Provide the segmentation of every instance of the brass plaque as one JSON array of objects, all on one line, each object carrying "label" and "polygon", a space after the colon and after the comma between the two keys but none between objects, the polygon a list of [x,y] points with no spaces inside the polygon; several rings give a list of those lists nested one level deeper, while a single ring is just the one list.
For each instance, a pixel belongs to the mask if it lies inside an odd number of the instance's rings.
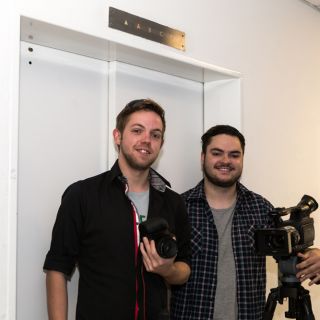
[{"label": "brass plaque", "polygon": [[180,50],[185,50],[185,33],[178,30],[174,29],[168,27],[157,23],[123,11],[117,9],[109,6],[109,27],[154,41],[173,47]]}]

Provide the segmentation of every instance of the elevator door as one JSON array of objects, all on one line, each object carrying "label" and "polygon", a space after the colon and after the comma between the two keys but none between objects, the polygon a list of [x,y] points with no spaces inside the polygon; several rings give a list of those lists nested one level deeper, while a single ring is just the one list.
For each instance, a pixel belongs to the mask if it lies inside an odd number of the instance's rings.
[{"label": "elevator door", "polygon": [[[166,111],[167,127],[164,145],[159,158],[154,167],[171,182],[173,189],[181,192],[191,187],[201,178],[200,161],[200,137],[203,130],[203,84],[118,62],[105,62],[53,49],[21,42],[21,53],[19,132],[18,203],[18,240],[17,275],[17,320],[29,319],[38,320],[46,319],[45,275],[42,269],[45,256],[49,248],[52,228],[63,191],[74,181],[100,173],[111,167],[117,156],[112,139],[112,131],[115,125],[115,117],[127,102],[133,99],[150,97],[160,103]],[[68,284],[69,298],[69,319],[75,319],[78,274],[77,270]]]},{"label": "elevator door", "polygon": [[[63,191],[71,183],[87,176],[94,175],[106,169],[107,147],[107,103],[108,91],[107,63],[52,49],[21,42],[20,108],[19,113],[19,142],[18,191],[17,303],[17,320],[40,320],[47,319],[45,285],[45,275],[42,269],[46,253],[49,248],[52,228]],[[76,271],[71,282],[68,282],[69,298],[69,319],[74,319],[78,275]]]}]

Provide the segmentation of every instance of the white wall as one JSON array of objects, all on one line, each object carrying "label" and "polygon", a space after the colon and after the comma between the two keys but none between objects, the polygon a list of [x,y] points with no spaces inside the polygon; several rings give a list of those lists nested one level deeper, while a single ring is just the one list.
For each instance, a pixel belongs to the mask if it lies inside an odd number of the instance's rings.
[{"label": "white wall", "polygon": [[17,130],[18,81],[19,41],[19,20],[15,8],[15,1],[8,1],[1,4],[0,35],[2,40],[0,54],[0,150],[0,244],[0,319],[15,319],[9,316],[14,315],[15,301],[15,251],[9,249],[15,247],[16,239],[16,234],[15,230],[16,226],[16,202],[11,195],[15,194],[17,172],[12,168],[11,163],[16,163],[17,153],[13,146],[16,146],[16,137],[11,134]]},{"label": "white wall", "polygon": [[[248,0],[204,0],[200,2],[172,1],[123,0],[107,1],[94,0],[90,1],[68,0],[21,0],[16,8],[13,0],[7,0],[1,7],[1,22],[2,45],[0,65],[1,90],[0,95],[0,220],[1,224],[0,241],[0,284],[0,319],[14,319],[14,300],[11,293],[14,288],[14,272],[11,262],[14,258],[8,249],[14,240],[10,231],[15,225],[15,208],[11,208],[12,201],[10,193],[15,187],[16,150],[11,150],[12,140],[10,133],[15,132],[18,98],[17,94],[18,72],[18,15],[24,15],[102,37],[118,40],[157,52],[176,52],[175,50],[156,43],[108,29],[108,5],[116,7],[186,32],[186,52],[181,54],[241,72],[244,77],[242,86],[243,108],[243,131],[247,139],[246,166],[243,180],[249,187],[266,196],[277,206],[290,206],[296,204],[304,193],[309,193],[320,201],[320,170],[318,166],[320,158],[318,145],[320,136],[318,121],[320,111],[317,107],[320,102],[320,44],[319,40],[320,22],[320,14],[298,0],[270,0],[266,1]],[[320,246],[320,217],[317,211],[314,215],[317,226],[317,245]],[[312,291],[312,301],[320,300],[320,287],[315,287]],[[316,317],[320,317],[320,305],[313,303]],[[271,274],[270,286],[274,286],[274,267],[270,266]]]},{"label": "white wall", "polygon": [[[245,181],[257,190],[268,196],[273,202],[281,204],[291,201],[295,202],[302,192],[315,192],[319,190],[318,179],[320,175],[316,168],[306,170],[306,162],[313,147],[312,143],[319,137],[319,130],[316,125],[317,105],[320,98],[319,88],[320,70],[318,33],[320,26],[320,17],[318,12],[298,0],[275,0],[263,1],[247,0],[237,1],[209,0],[198,3],[166,0],[149,2],[144,0],[134,1],[121,0],[107,1],[94,1],[58,0],[54,1],[20,0],[19,13],[100,37],[104,37],[157,52],[177,52],[177,50],[150,41],[108,28],[108,6],[113,6],[181,30],[186,31],[186,52],[178,53],[217,65],[240,71],[243,75],[244,131],[248,141],[247,163],[251,170],[246,170]],[[256,165],[256,154],[263,154],[265,158],[258,161],[268,170],[261,170],[261,165]],[[286,189],[286,183],[289,178],[296,186],[295,191]],[[272,186],[279,185],[279,189],[270,186],[270,170],[275,173],[272,176]],[[312,159],[319,158],[319,153],[316,149],[312,153]],[[292,181],[291,167],[296,172]],[[256,176],[261,176],[258,182]],[[275,137],[278,143],[274,144]],[[288,161],[293,164],[288,166]]]}]

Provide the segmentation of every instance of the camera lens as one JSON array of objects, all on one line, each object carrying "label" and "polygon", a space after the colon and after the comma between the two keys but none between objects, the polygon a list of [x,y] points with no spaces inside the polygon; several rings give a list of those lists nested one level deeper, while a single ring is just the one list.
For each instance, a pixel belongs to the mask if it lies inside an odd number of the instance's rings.
[{"label": "camera lens", "polygon": [[282,248],[282,247],[285,243],[285,239],[284,235],[280,234],[282,235],[269,235],[266,239],[266,243],[269,248],[273,249],[277,249]]},{"label": "camera lens", "polygon": [[156,240],[156,248],[159,255],[163,258],[170,258],[174,257],[177,253],[177,245],[175,240],[170,236],[161,237],[157,242]]},{"label": "camera lens", "polygon": [[282,235],[278,235],[274,237],[273,236],[272,242],[274,247],[277,248],[281,248],[285,243],[285,237]]}]

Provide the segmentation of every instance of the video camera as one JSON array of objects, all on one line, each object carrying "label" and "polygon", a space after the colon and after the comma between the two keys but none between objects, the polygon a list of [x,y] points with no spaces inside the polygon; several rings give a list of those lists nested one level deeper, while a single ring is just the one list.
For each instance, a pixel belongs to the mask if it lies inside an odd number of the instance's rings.
[{"label": "video camera", "polygon": [[[304,195],[299,203],[295,207],[285,208],[276,208],[269,213],[274,221],[275,228],[259,229],[255,231],[255,247],[257,254],[272,256],[277,261],[279,274],[278,278],[280,285],[276,288],[271,289],[265,306],[264,315],[263,320],[272,320],[277,302],[282,304],[284,299],[288,298],[288,311],[284,313],[286,318],[295,318],[299,320],[315,320],[312,310],[311,299],[308,291],[301,284],[299,280],[296,276],[297,271],[296,266],[299,261],[297,253],[305,250],[313,244],[315,236],[314,223],[313,218],[310,218],[310,214],[318,208],[317,201],[310,196]],[[281,218],[286,215],[290,215],[289,219],[285,220]]]},{"label": "video camera", "polygon": [[[315,199],[308,195],[304,195],[301,200],[296,206],[288,208],[275,208],[270,214],[275,224],[275,228],[259,229],[255,230],[255,248],[258,255],[267,255],[275,257],[283,257],[295,255],[295,254],[304,250],[313,245],[315,235],[314,220],[308,216],[319,207]],[[287,220],[283,220],[281,217],[289,214],[291,217]]]}]

